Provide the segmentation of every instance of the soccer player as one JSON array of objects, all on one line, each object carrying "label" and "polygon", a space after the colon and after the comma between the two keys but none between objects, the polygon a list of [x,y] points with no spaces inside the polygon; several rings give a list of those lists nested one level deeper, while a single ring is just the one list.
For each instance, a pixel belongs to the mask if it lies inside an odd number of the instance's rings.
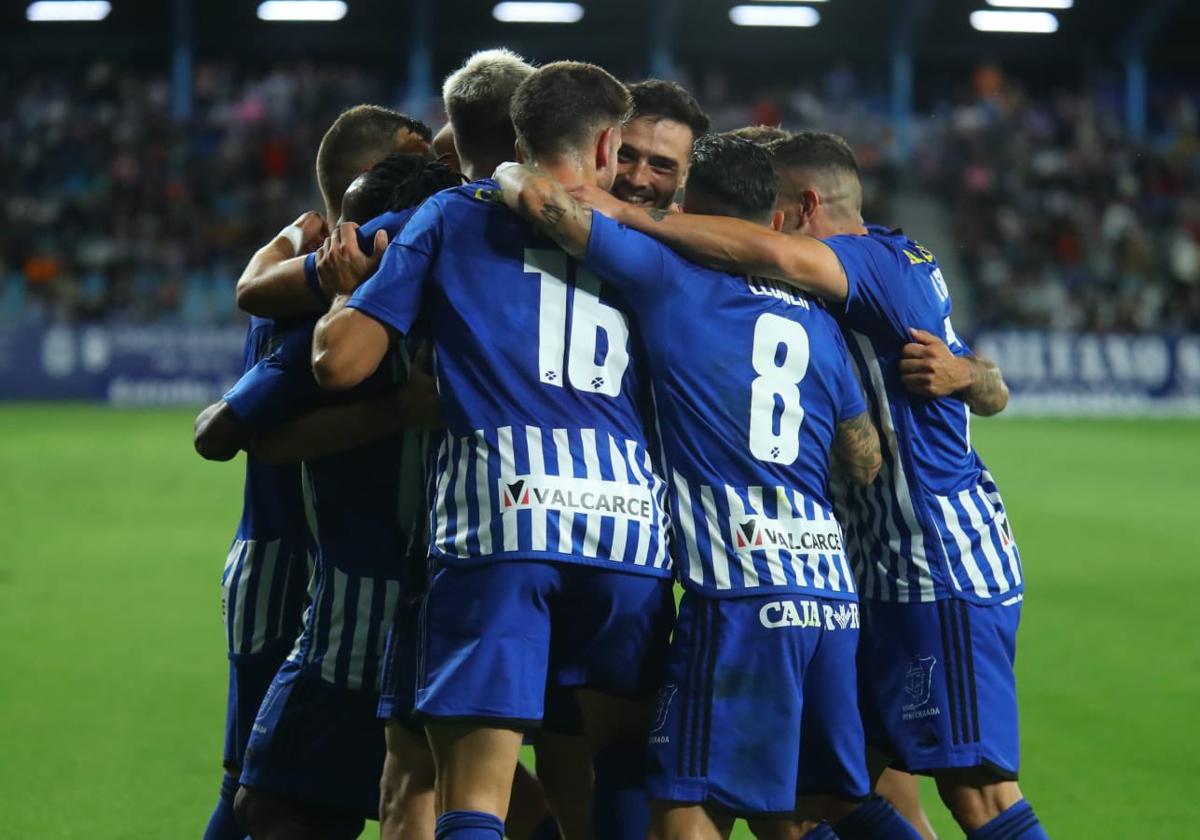
[{"label": "soccer player", "polygon": [[[625,295],[646,347],[659,429],[671,478],[673,527],[685,592],[651,742],[651,795],[659,802],[658,827],[664,838],[728,838],[736,814],[746,816],[758,837],[797,834],[803,827],[790,813],[799,794],[831,796],[824,809],[845,837],[919,838],[882,800],[857,808],[869,791],[862,726],[856,707],[857,597],[827,488],[831,457],[852,481],[869,486],[880,465],[879,441],[836,322],[814,301],[775,283],[701,268],[649,238],[584,209],[554,180],[532,169],[507,169],[498,176],[507,202]],[[750,141],[729,135],[709,135],[694,145],[684,212],[729,214],[767,227],[780,225],[783,214],[775,211],[779,183],[770,153]]]},{"label": "soccer player", "polygon": [[[245,833],[235,824],[233,808],[246,740],[267,686],[298,634],[308,572],[309,539],[300,498],[299,468],[295,465],[265,465],[253,456],[247,456],[243,514],[222,574],[222,612],[230,664],[223,777],[219,797],[205,832],[206,840],[241,840]],[[373,106],[358,106],[340,115],[323,137],[315,172],[323,195],[327,219],[340,215],[342,196],[354,177],[391,152],[429,139],[429,128],[400,114]],[[259,274],[285,262],[300,268],[304,258],[327,234],[324,218],[311,211],[300,217],[254,255],[239,282],[239,304],[244,283],[252,285]],[[197,419],[194,441],[199,455],[216,460],[227,460],[237,453],[241,431],[219,403],[206,409]],[[245,345],[244,373],[269,352],[274,340],[276,323],[269,317],[251,319]],[[297,276],[303,289],[303,274]]]},{"label": "soccer player", "polygon": [[[662,481],[654,473],[638,408],[642,377],[626,318],[601,280],[574,264],[502,205],[493,183],[485,180],[429,199],[388,249],[378,271],[350,297],[339,297],[318,326],[313,348],[313,369],[325,387],[349,388],[370,375],[387,352],[390,331],[407,334],[423,305],[428,308],[447,433],[439,454],[429,549],[435,569],[424,607],[423,669],[416,707],[424,721],[437,766],[438,840],[500,840],[523,732],[542,720],[545,684],[574,688],[589,739],[599,749],[622,732],[643,731],[662,672],[673,611]],[[511,117],[522,153],[567,183],[611,186],[629,95],[622,85],[597,66],[560,61],[539,69],[520,85],[512,101]],[[459,158],[469,158],[456,125]]]},{"label": "soccer player", "polygon": [[633,84],[629,88],[633,103],[632,115],[622,130],[622,145],[619,152],[617,174],[612,191],[618,198],[636,205],[664,209],[670,208],[686,181],[688,163],[693,142],[709,130],[710,121],[691,94],[674,82],[652,79]]},{"label": "soccer player", "polygon": [[[304,461],[305,498],[316,545],[310,601],[296,645],[275,676],[254,723],[248,744],[236,804],[239,820],[256,837],[357,837],[365,819],[377,817],[384,748],[383,728],[376,717],[378,673],[384,638],[409,574],[404,559],[419,538],[424,499],[403,499],[401,488],[421,466],[424,453],[407,438],[394,433],[340,453]],[[314,382],[308,364],[312,320],[289,329],[272,353],[250,370],[226,396],[225,403],[239,417],[288,416],[332,401]],[[390,158],[370,170],[366,181],[350,190],[342,210],[358,206],[367,218],[415,204],[437,190],[459,183],[457,174],[406,155],[403,162]],[[371,380],[337,400],[364,399],[392,393],[404,374],[400,358],[394,352]],[[371,176],[398,176],[391,189],[374,187]],[[387,196],[391,206],[366,201],[371,196]],[[418,570],[423,564],[423,554],[415,558]]]},{"label": "soccer player", "polygon": [[970,840],[1030,840],[1047,836],[1017,783],[1019,761],[1016,690],[1013,663],[1024,586],[1020,560],[997,485],[969,441],[969,413],[991,415],[1005,408],[1008,390],[995,363],[975,357],[952,329],[949,292],[933,254],[900,232],[862,223],[861,186],[853,153],[840,137],[803,131],[773,150],[785,183],[791,180],[796,204],[781,208],[791,217],[790,236],[728,218],[654,214],[616,203],[598,190],[580,191],[582,198],[701,261],[745,270],[787,281],[826,299],[839,319],[884,439],[884,462],[878,479],[869,489],[852,493],[848,531],[863,600],[860,695],[869,744],[895,767],[935,778],[941,797]]}]

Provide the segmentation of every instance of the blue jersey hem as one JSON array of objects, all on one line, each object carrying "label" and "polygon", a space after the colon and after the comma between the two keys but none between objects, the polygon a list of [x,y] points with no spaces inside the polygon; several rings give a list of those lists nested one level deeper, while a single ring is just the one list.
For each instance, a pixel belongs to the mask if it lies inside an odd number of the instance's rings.
[{"label": "blue jersey hem", "polygon": [[865,595],[860,595],[860,600],[883,603],[905,605],[917,605],[956,600],[968,602],[980,606],[1006,606],[1005,602],[1018,597],[1023,601],[1025,590],[1023,583],[1003,593],[986,598],[963,591],[951,590],[941,592],[935,591],[933,597],[927,601],[910,598],[905,602],[895,598],[883,598]]},{"label": "blue jersey hem", "polygon": [[447,554],[435,549],[430,552],[431,558],[448,566],[465,567],[481,565],[492,562],[511,561],[549,562],[586,566],[616,572],[663,578],[670,578],[674,576],[674,569],[642,565],[621,561],[614,561],[555,552],[516,551],[494,553],[486,556],[472,557],[463,557]]},{"label": "blue jersey hem", "polygon": [[698,585],[690,580],[682,580],[681,583],[685,590],[695,595],[718,600],[728,600],[742,598],[780,596],[801,596],[853,602],[859,602],[859,594],[855,592],[834,591],[793,585],[762,585],[755,587],[744,587],[725,589],[719,589]]}]

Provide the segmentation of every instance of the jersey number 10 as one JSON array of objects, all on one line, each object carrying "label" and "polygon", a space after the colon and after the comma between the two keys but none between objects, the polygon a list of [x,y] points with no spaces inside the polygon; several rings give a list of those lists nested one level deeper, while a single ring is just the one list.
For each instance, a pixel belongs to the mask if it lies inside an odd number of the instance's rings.
[{"label": "jersey number 10", "polygon": [[[524,257],[524,271],[540,276],[538,358],[540,382],[547,385],[564,388],[564,361],[568,382],[575,390],[615,397],[619,395],[624,375],[629,364],[628,345],[629,331],[625,316],[621,312],[599,301],[600,279],[583,267],[577,267],[575,283],[567,283],[568,256],[560,251],[526,249]],[[597,360],[602,335],[605,343],[603,360]],[[567,314],[570,297],[570,323]]]},{"label": "jersey number 10", "polygon": [[801,403],[800,384],[807,371],[810,357],[809,339],[803,325],[771,313],[765,313],[756,320],[753,339],[752,364],[757,376],[751,383],[749,435],[749,450],[758,460],[786,465],[794,463],[799,454],[799,432],[805,413]]}]

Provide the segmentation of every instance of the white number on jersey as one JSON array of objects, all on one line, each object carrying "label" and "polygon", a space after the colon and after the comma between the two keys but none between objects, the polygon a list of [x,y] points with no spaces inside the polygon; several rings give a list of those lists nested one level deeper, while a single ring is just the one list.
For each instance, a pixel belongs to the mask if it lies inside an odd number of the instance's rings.
[{"label": "white number on jersey", "polygon": [[[567,275],[567,255],[560,251],[526,249],[524,257],[524,272],[538,274],[540,278],[539,323],[539,379],[544,384],[563,388],[564,360],[569,383],[578,390],[614,397],[619,395],[623,378],[629,363],[628,346],[629,330],[625,314],[599,301],[601,280],[583,267],[578,267],[574,286],[564,279]],[[602,332],[605,338],[606,350],[602,362],[595,361]],[[567,322],[568,296],[573,293],[573,306],[569,326]],[[570,338],[569,353],[567,349],[568,334]]]},{"label": "white number on jersey", "polygon": [[[791,320],[766,312],[757,319],[753,338],[752,363],[757,376],[751,383],[751,401],[749,431],[749,448],[752,455],[759,460],[787,465],[793,463],[799,455],[799,432],[804,416],[799,385],[807,371],[810,356],[808,335],[802,326]],[[780,347],[786,354],[780,359]],[[777,406],[783,407],[777,416]]]}]

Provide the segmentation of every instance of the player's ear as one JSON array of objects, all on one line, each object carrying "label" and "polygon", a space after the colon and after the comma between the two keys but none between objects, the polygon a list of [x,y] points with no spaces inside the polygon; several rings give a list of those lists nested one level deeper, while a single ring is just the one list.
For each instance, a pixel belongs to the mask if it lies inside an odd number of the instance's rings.
[{"label": "player's ear", "polygon": [[798,227],[802,227],[813,218],[821,203],[819,194],[814,189],[805,189],[800,193],[799,210],[799,222]]},{"label": "player's ear", "polygon": [[610,166],[615,165],[616,153],[620,143],[620,128],[616,126],[610,126],[602,131],[597,138],[595,153],[596,153],[596,171],[601,172],[607,170]]},{"label": "player's ear", "polygon": [[773,214],[771,224],[771,228],[775,231],[781,231],[784,220],[784,211],[780,209],[776,209]]},{"label": "player's ear", "polygon": [[525,158],[520,143],[514,140],[514,160],[519,163],[525,163]]}]

